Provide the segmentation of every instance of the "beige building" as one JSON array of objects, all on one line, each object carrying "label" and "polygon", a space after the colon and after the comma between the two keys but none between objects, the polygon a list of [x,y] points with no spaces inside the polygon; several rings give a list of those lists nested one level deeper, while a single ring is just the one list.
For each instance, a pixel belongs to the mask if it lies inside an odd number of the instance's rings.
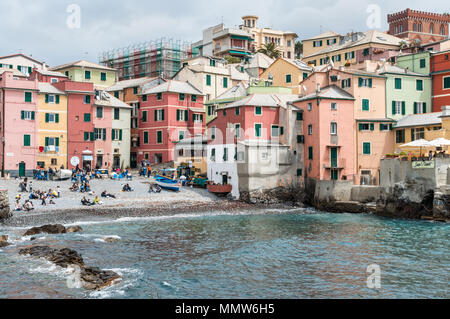
[{"label": "beige building", "polygon": [[322,50],[330,46],[339,42],[340,35],[333,31],[328,31],[326,32],[311,38],[305,39],[302,41],[303,45],[303,56],[309,56]]},{"label": "beige building", "polygon": [[254,41],[253,46],[253,52],[255,52],[262,48],[264,44],[272,42],[278,47],[282,54],[281,56],[285,58],[292,59],[295,57],[295,40],[298,36],[295,32],[275,30],[270,28],[258,28],[257,24],[258,16],[248,15],[242,17],[244,25],[240,27],[243,30],[245,30],[251,33]]},{"label": "beige building", "polygon": [[23,75],[28,76],[33,72],[31,71],[35,68],[39,70],[46,70],[48,66],[45,62],[41,62],[33,58],[28,56],[21,53],[17,53],[19,54],[14,54],[0,57],[0,68],[13,70],[17,70],[23,74]]}]

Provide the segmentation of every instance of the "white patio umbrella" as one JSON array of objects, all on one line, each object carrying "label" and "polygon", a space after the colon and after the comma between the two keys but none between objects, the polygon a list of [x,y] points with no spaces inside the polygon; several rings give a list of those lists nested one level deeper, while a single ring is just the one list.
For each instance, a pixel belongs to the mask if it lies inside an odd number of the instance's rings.
[{"label": "white patio umbrella", "polygon": [[431,143],[435,146],[440,147],[445,146],[449,146],[450,144],[450,140],[443,138],[437,138],[429,142]]},{"label": "white patio umbrella", "polygon": [[402,145],[400,145],[401,149],[403,147],[434,147],[435,145],[436,144],[432,144],[430,141],[423,139],[419,139]]}]

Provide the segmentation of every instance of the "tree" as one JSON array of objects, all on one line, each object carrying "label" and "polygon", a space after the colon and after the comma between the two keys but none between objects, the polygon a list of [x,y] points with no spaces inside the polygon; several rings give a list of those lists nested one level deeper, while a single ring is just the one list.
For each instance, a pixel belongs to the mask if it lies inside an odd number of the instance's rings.
[{"label": "tree", "polygon": [[240,63],[241,61],[242,60],[238,57],[234,57],[230,55],[226,55],[225,57],[224,55],[224,58],[227,62],[229,64]]},{"label": "tree", "polygon": [[260,53],[262,53],[274,59],[280,58],[281,56],[281,51],[276,47],[275,43],[270,42],[265,44],[264,44],[262,48],[257,51]]},{"label": "tree", "polygon": [[303,53],[303,43],[300,41],[296,41],[295,44],[295,55],[297,59],[301,59],[300,58]]}]

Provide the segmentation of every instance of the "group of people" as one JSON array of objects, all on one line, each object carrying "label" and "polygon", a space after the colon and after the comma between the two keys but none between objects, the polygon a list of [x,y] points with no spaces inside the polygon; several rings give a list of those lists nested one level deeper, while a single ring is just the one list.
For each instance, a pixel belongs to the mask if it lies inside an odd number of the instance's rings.
[{"label": "group of people", "polygon": [[122,189],[123,192],[132,192],[133,190],[128,183],[124,185]]},{"label": "group of people", "polygon": [[[16,195],[15,200],[15,211],[23,210],[28,211],[34,209],[34,203],[30,200],[41,200],[41,205],[47,205],[47,199],[49,199],[48,204],[57,204],[52,200],[55,198],[61,198],[61,193],[60,188],[61,187],[57,186],[56,190],[50,189],[46,192],[47,191],[33,190],[32,187],[31,182],[30,182],[28,199],[25,199],[25,201],[21,206],[20,202],[22,198],[21,194]],[[26,188],[26,181],[24,180],[21,184],[25,183]]]},{"label": "group of people", "polygon": [[89,182],[86,180],[85,180],[81,182],[81,186],[79,183],[80,182],[74,182],[70,188],[69,186],[69,190],[73,192],[75,192],[79,191],[83,193],[86,192],[90,192],[91,190]]},{"label": "group of people", "polygon": [[445,151],[443,151],[443,150],[439,152],[437,151],[434,152],[434,155],[432,150],[430,150],[428,155],[428,159],[431,160],[434,158],[439,157],[444,157],[445,153]]}]

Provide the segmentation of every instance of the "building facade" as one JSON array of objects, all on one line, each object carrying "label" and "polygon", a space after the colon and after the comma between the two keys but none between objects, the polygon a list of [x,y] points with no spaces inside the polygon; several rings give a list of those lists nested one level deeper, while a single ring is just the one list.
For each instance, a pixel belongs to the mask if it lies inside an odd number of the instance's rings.
[{"label": "building facade", "polygon": [[45,62],[42,62],[21,53],[17,53],[19,54],[14,54],[0,57],[0,68],[9,69],[14,69],[19,71],[25,76],[29,76],[34,68],[41,70],[46,70],[48,66]]},{"label": "building facade", "polygon": [[439,52],[431,54],[431,64],[432,86],[432,100],[433,106],[432,111],[437,112],[441,111],[443,106],[450,105],[450,50]]}]

